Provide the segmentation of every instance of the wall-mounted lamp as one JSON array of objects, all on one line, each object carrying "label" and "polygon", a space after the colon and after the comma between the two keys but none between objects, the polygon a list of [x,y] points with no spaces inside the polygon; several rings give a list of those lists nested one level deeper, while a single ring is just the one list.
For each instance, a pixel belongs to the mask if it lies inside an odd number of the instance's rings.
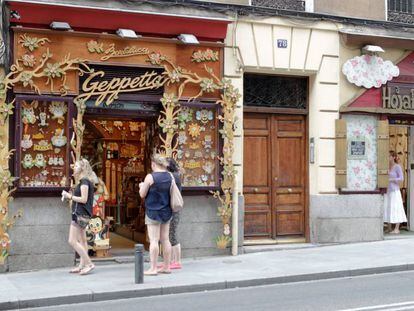
[{"label": "wall-mounted lamp", "polygon": [[134,30],[128,29],[118,29],[116,32],[117,35],[123,38],[137,38],[141,36],[139,35],[137,35]]},{"label": "wall-mounted lamp", "polygon": [[54,30],[71,30],[71,26],[66,22],[59,22],[55,21],[50,24],[50,28]]},{"label": "wall-mounted lamp", "polygon": [[381,53],[386,52],[379,46],[371,45],[367,45],[363,47],[362,50],[363,51],[373,54]]},{"label": "wall-mounted lamp", "polygon": [[178,37],[179,40],[186,44],[199,44],[199,42],[197,38],[192,34],[180,34]]},{"label": "wall-mounted lamp", "polygon": [[11,18],[13,18],[19,20],[21,19],[21,17],[19,13],[15,10],[12,10],[10,13]]}]

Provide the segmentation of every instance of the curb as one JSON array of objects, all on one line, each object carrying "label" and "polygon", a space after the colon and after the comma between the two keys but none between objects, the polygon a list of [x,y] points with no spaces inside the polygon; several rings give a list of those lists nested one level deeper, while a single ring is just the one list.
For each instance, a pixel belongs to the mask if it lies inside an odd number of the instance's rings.
[{"label": "curb", "polygon": [[71,304],[106,301],[113,300],[145,297],[187,293],[238,288],[257,286],[281,284],[309,281],[324,280],[347,277],[352,277],[414,270],[414,264],[400,265],[357,269],[305,274],[286,276],[234,281],[225,281],[210,283],[164,287],[160,287],[137,289],[131,289],[119,291],[95,292],[63,296],[34,299],[18,299],[0,303],[0,310],[7,310],[54,306]]}]

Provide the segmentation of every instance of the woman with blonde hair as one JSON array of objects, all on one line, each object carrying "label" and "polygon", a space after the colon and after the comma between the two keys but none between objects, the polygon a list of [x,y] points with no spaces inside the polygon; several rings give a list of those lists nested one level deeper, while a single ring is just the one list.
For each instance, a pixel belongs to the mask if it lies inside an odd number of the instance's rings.
[{"label": "woman with blonde hair", "polygon": [[[398,156],[395,151],[390,151],[389,160],[389,184],[384,199],[384,222],[388,223],[388,231],[393,234],[398,234],[400,233],[399,229],[400,223],[407,222],[407,218],[405,214],[402,198],[400,190],[399,183],[403,181],[404,177],[402,169],[400,165],[398,164],[399,160]],[[393,231],[391,231],[392,227],[392,223],[396,225]]]},{"label": "woman with blonde hair", "polygon": [[74,167],[73,176],[77,182],[73,194],[70,192],[62,191],[62,198],[71,200],[72,210],[72,221],[70,226],[69,239],[69,243],[72,247],[80,256],[80,265],[69,272],[73,273],[78,273],[81,275],[85,275],[92,271],[95,267],[88,254],[88,249],[86,235],[86,228],[92,215],[93,200],[94,190],[94,186],[97,182],[97,176],[93,171],[87,159],[82,159],[75,162]]},{"label": "woman with blonde hair", "polygon": [[[139,191],[141,198],[145,199],[145,223],[147,226],[150,243],[150,268],[143,273],[146,275],[156,275],[159,273],[171,273],[170,267],[171,245],[169,238],[169,228],[172,215],[172,210],[170,204],[170,190],[172,182],[172,176],[167,170],[168,162],[166,158],[158,154],[154,154],[151,159],[151,163],[152,173],[147,175],[142,183],[139,184],[140,189]],[[159,253],[158,241],[162,241],[164,265],[161,269],[157,270],[157,261]]]}]

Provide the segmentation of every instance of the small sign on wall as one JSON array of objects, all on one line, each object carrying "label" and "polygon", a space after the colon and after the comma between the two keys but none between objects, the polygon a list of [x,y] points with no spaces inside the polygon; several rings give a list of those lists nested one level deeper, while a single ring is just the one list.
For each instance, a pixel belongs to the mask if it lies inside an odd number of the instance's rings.
[{"label": "small sign on wall", "polygon": [[288,46],[288,40],[284,39],[277,39],[277,47],[280,48],[287,48]]},{"label": "small sign on wall", "polygon": [[348,159],[351,160],[362,160],[367,158],[366,151],[366,140],[363,138],[350,138],[348,144]]}]

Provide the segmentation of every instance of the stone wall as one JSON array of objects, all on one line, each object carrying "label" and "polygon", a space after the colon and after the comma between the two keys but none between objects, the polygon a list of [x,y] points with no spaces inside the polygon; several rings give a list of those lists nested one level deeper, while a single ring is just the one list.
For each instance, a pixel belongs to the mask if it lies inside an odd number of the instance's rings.
[{"label": "stone wall", "polygon": [[342,243],[351,242],[374,241],[383,239],[383,196],[378,194],[362,194],[360,195],[312,195],[310,198],[310,237],[312,243]]},{"label": "stone wall", "polygon": [[[69,208],[58,198],[16,198],[10,205],[12,215],[19,209],[23,209],[23,217],[17,221],[15,225],[10,231],[12,241],[10,253],[6,266],[0,268],[0,272],[45,269],[70,266],[74,264],[74,253],[67,242],[71,217]],[[227,255],[231,254],[231,248],[224,250],[217,249],[214,238],[221,234],[223,229],[220,219],[217,215],[217,207],[218,201],[209,195],[201,196],[184,196],[185,207],[181,215],[178,236],[181,243],[184,257],[194,257],[218,255]],[[239,251],[243,242],[243,217],[244,213],[242,196],[239,200]]]},{"label": "stone wall", "polygon": [[74,253],[68,244],[69,225],[71,220],[70,210],[66,204],[62,203],[61,198],[52,197],[48,198],[15,198],[10,204],[11,215],[19,209],[23,209],[23,217],[18,220],[15,225],[10,231],[12,243],[8,260],[8,270],[12,271],[40,269],[69,266],[73,264],[74,260]]}]

